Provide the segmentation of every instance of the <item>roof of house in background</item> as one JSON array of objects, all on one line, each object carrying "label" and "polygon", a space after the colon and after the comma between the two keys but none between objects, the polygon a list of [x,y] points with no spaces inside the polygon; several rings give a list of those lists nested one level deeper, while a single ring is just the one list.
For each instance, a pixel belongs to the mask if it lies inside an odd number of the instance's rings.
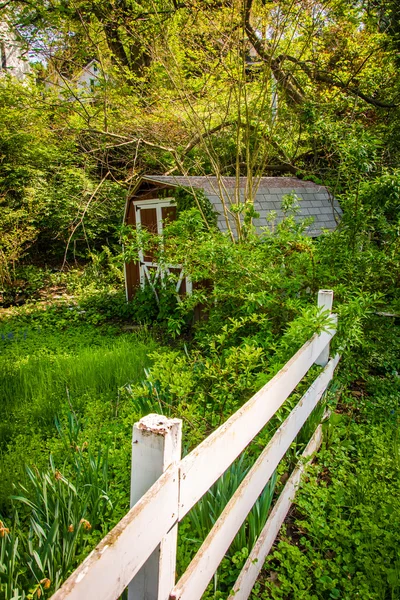
[{"label": "roof of house in background", "polygon": [[[307,181],[300,180],[294,177],[263,177],[254,179],[255,196],[254,207],[260,217],[253,220],[256,229],[270,225],[269,215],[272,211],[276,213],[276,222],[280,222],[284,216],[281,205],[283,196],[292,192],[298,197],[300,207],[296,217],[297,221],[311,216],[315,221],[307,228],[306,233],[311,236],[319,235],[323,229],[334,230],[342,213],[339,203],[328,191],[326,187]],[[237,188],[242,199],[248,182],[246,177],[242,177],[238,180],[234,177],[192,176],[148,176],[141,177],[144,181],[179,187],[186,187],[193,190],[201,189],[209,200],[218,216],[218,226],[223,231],[227,231],[227,225],[225,220],[221,195],[227,202],[234,201]]]},{"label": "roof of house in background", "polygon": [[71,76],[71,81],[75,81],[80,79],[88,74],[92,76],[94,72],[97,72],[93,75],[98,78],[101,68],[100,62],[95,58],[93,58],[87,63],[83,66],[75,73]]}]

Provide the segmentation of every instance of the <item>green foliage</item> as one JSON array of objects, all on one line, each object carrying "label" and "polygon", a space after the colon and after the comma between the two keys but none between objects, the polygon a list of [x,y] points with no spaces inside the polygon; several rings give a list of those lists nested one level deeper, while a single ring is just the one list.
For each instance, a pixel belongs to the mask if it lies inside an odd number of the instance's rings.
[{"label": "green foliage", "polygon": [[[0,588],[6,600],[24,597],[24,590],[31,590],[26,598],[45,596],[57,589],[82,556],[104,532],[104,522],[111,518],[113,507],[108,494],[108,467],[107,450],[99,450],[94,454],[86,443],[78,445],[80,427],[74,416],[69,412],[67,433],[59,425],[58,427],[67,457],[61,469],[56,468],[53,458],[50,454],[50,470],[43,472],[27,467],[28,486],[16,485],[15,490],[18,495],[13,496],[13,516],[14,526],[12,530],[5,529],[0,540],[0,556],[6,557],[0,568]],[[24,530],[23,522],[29,523],[29,531]],[[18,560],[20,567],[16,571],[15,564]],[[64,475],[64,469],[70,473]]]},{"label": "green foliage", "polygon": [[[367,223],[364,222],[364,226],[374,230],[376,235],[381,236],[390,231],[395,234],[394,227],[398,226],[400,215],[400,172],[398,170],[391,172],[386,172],[373,180],[365,182],[362,186],[360,192],[360,200],[365,208],[365,215],[369,218]],[[395,240],[387,239],[385,243],[389,243]],[[382,239],[378,240],[382,243]]]},{"label": "green foliage", "polygon": [[[315,297],[305,290],[299,294],[288,287],[282,298],[270,285],[267,305],[257,300],[266,298],[250,279],[244,281],[251,291],[239,289],[236,293],[248,301],[245,310],[236,300],[236,313],[224,296],[226,289],[217,269],[218,301],[225,301],[233,316],[221,323],[221,312],[209,305],[210,319],[199,324],[189,347],[153,351],[148,358],[152,366],[146,370],[144,382],[139,383],[144,359],[138,366],[137,376],[132,377],[133,349],[137,354],[138,342],[123,336],[109,344],[107,335],[114,335],[117,328],[97,330],[81,324],[87,314],[74,316],[86,299],[81,276],[71,274],[70,287],[79,292],[79,307],[71,311],[62,307],[45,319],[54,327],[61,316],[61,321],[55,331],[43,328],[33,335],[30,329],[16,333],[9,324],[3,329],[4,363],[16,376],[8,379],[6,404],[10,419],[5,422],[3,434],[8,440],[3,458],[3,482],[15,478],[16,465],[20,470],[28,455],[44,471],[48,450],[52,451],[55,465],[65,461],[69,446],[81,448],[86,440],[94,453],[108,441],[110,445],[108,473],[109,488],[107,495],[116,507],[112,517],[105,517],[100,527],[107,527],[121,516],[128,505],[130,431],[132,422],[150,411],[184,418],[184,449],[189,450],[221,423],[276,372],[315,331],[321,332],[330,324],[329,317],[315,308]],[[300,387],[269,426],[251,446],[246,461],[232,467],[193,510],[180,527],[179,569],[183,569],[252,462],[301,395]],[[361,353],[357,364],[352,365],[354,348],[359,354],[365,346],[373,314],[381,299],[362,290],[352,296],[342,282],[338,287],[340,322],[346,323],[338,343],[345,347],[348,366],[345,385],[362,371],[364,360]],[[206,592],[206,597],[226,597],[267,515],[273,486],[270,485],[241,530],[228,556],[224,558],[214,582]],[[290,266],[293,253],[317,256],[318,245],[303,238],[295,226],[284,224],[278,239],[268,233],[263,243],[276,252],[271,261],[282,255],[280,269]],[[67,414],[71,406],[85,419],[84,440],[75,445],[73,432],[66,443],[56,443],[51,433],[51,414]],[[289,566],[293,551],[286,555],[281,548],[272,569],[282,580],[282,590],[298,585],[299,592],[308,580],[302,570],[303,560],[296,562],[296,570],[288,566],[288,574],[279,563],[280,557]],[[209,233],[209,243],[218,259],[215,264],[232,277],[228,257],[239,257],[238,245],[226,245],[223,236],[216,239]],[[281,468],[289,470],[321,417],[322,405],[301,433]],[[338,575],[330,571],[323,573],[316,584],[321,593],[336,594]],[[7,538],[3,553],[9,580],[16,546],[15,538]],[[375,348],[373,361],[386,373],[394,373],[398,367]],[[19,318],[38,325],[41,321],[25,307],[18,310]],[[58,470],[71,482],[75,462],[69,458],[64,468]],[[77,561],[96,540],[88,535],[88,540],[75,555]],[[243,242],[244,252],[250,253],[250,243],[257,258],[258,240]],[[22,484],[30,498],[35,485],[29,475]],[[38,431],[43,425],[43,407],[46,402],[48,436]],[[7,438],[15,420],[19,431],[18,438]],[[24,398],[19,413],[9,399]],[[19,510],[22,530],[26,531],[27,515]],[[327,438],[332,443],[336,435],[332,421]],[[43,590],[47,576],[35,571]],[[11,511],[3,521],[12,531]],[[63,332],[67,323],[75,328],[75,334]],[[324,570],[325,554],[316,559]],[[383,413],[393,420],[392,406]],[[262,286],[265,280],[262,271],[257,285]],[[62,351],[58,348],[61,334],[64,340]],[[301,264],[302,257],[296,257],[296,264]],[[48,350],[41,349],[44,339]],[[32,352],[33,341],[38,348]],[[41,446],[40,454],[33,450]],[[46,549],[46,537],[41,541]],[[368,581],[363,584],[368,591]]]},{"label": "green foliage", "polygon": [[[342,376],[327,400],[340,395],[340,402],[325,429],[327,444],[298,498],[297,511],[278,544],[268,575],[254,592],[257,597],[330,598],[396,598],[399,594],[399,564],[394,550],[398,537],[398,345],[394,337],[396,317],[383,327],[376,312],[400,312],[399,184],[398,31],[396,2],[346,3],[280,3],[256,2],[238,3],[185,1],[120,3],[116,12],[109,3],[76,1],[73,5],[11,2],[6,10],[36,54],[47,62],[35,71],[42,83],[21,85],[6,76],[0,81],[0,292],[2,305],[25,303],[22,309],[11,309],[1,328],[2,418],[0,429],[1,509],[4,514],[0,529],[0,581],[6,598],[48,595],[128,506],[130,438],[131,423],[148,411],[184,418],[184,447],[190,450],[267,382],[311,335],[329,327],[329,318],[314,308],[318,288],[333,288],[340,329],[332,349],[342,352]],[[243,202],[228,206],[236,223],[236,238],[218,232],[209,202],[183,188],[176,190],[179,218],[165,229],[163,240],[141,231],[125,240],[125,259],[133,259],[141,246],[154,252],[160,265],[181,264],[194,283],[194,293],[177,301],[174,275],[140,291],[130,306],[124,303],[121,266],[115,244],[125,196],[140,173],[213,174],[253,177],[277,170],[328,184],[345,211],[339,228],[315,241],[303,235],[308,222],[299,222],[293,195],[284,198],[285,220],[277,226],[276,215],[270,214],[270,228],[255,237],[251,221],[257,217],[248,189]],[[188,561],[249,465],[247,461],[226,473],[181,525],[180,569]],[[225,598],[269,509],[271,487],[246,525],[206,593],[206,598]],[[248,450],[250,464],[318,371],[316,367]],[[70,79],[94,56],[101,62],[101,83],[92,94],[81,93]],[[303,429],[281,467],[289,469],[321,414],[322,404]],[[78,260],[89,261],[85,269],[61,273],[36,266]],[[139,324],[154,325],[171,347],[159,349]],[[71,416],[63,440],[55,432],[54,417],[64,424],[72,410],[84,425],[79,433]],[[17,479],[23,487],[15,518],[9,496]],[[61,82],[67,86],[60,94],[42,81]],[[204,319],[193,326],[193,311],[200,305]],[[120,323],[137,330],[137,334],[124,333]],[[48,502],[50,519],[42,508]]]},{"label": "green foliage", "polygon": [[[251,465],[245,466],[245,455],[242,456],[226,471],[189,513],[187,518],[190,541],[201,543],[209,532],[250,469]],[[271,478],[235,537],[227,554],[231,557],[245,549],[252,548],[268,517],[277,478],[277,472]],[[185,527],[186,521],[181,525]]]},{"label": "green foliage", "polygon": [[[112,281],[121,277],[117,258],[105,248],[82,272],[72,271],[59,279],[75,297],[49,306],[41,313],[32,304],[17,310],[19,323],[31,326],[15,332],[10,322],[3,330],[4,364],[9,374],[3,402],[8,414],[2,427],[4,488],[3,506],[10,510],[6,498],[17,469],[22,480],[26,454],[43,470],[50,449],[57,461],[64,449],[53,439],[52,420],[56,414],[65,415],[71,407],[85,419],[89,445],[99,438],[99,430],[110,443],[110,496],[120,515],[128,504],[129,453],[127,449],[132,422],[149,411],[183,418],[185,450],[190,450],[222,423],[283,366],[313,333],[324,331],[330,324],[330,317],[316,308],[316,289],[333,287],[340,328],[335,346],[341,350],[347,366],[344,385],[365,374],[369,367],[353,358],[364,349],[375,312],[399,300],[395,283],[400,268],[397,254],[377,236],[372,236],[346,219],[337,231],[315,241],[304,236],[304,223],[296,222],[294,197],[285,198],[286,218],[281,224],[257,237],[251,232],[237,244],[217,230],[208,230],[198,209],[182,211],[179,218],[165,229],[159,264],[181,264],[196,284],[193,295],[177,300],[172,281],[144,289],[129,306],[112,287]],[[179,567],[184,568],[222,508],[222,498],[227,499],[252,461],[269,440],[317,372],[317,367],[250,447],[247,466],[226,473],[181,525]],[[207,595],[226,596],[268,511],[271,488],[254,510],[221,567]],[[175,349],[154,349],[145,344],[139,361],[137,337],[121,336],[110,344],[107,336],[114,335],[121,320],[132,317],[138,321],[162,324],[166,333],[174,338]],[[322,403],[296,440],[281,468],[289,471],[322,414]],[[160,239],[141,231],[125,252],[136,252],[138,243],[161,249]],[[190,327],[192,310],[201,301],[207,318]],[[378,276],[375,269],[385,261],[392,266],[389,275]],[[386,237],[396,227],[389,214],[384,213]],[[83,332],[73,340],[65,332],[71,327]],[[176,336],[181,330],[189,334],[185,347]],[[48,351],[41,351],[38,335],[44,334]],[[326,590],[335,594],[335,584],[324,578]],[[32,336],[32,324],[43,327]],[[94,329],[100,324],[107,339]],[[75,348],[81,337],[87,337],[81,347]],[[328,439],[334,439],[335,432],[328,428]],[[60,334],[64,337],[62,352],[59,347]],[[144,380],[139,372],[146,365]],[[33,450],[44,443],[44,451]],[[134,376],[131,364],[138,364]],[[29,490],[29,476],[23,484]],[[32,352],[33,338],[38,347]]]},{"label": "green foliage", "polygon": [[[205,538],[249,470],[251,463],[243,454],[218,480],[188,514],[179,526],[178,565],[178,574],[184,571]],[[267,519],[271,505],[277,478],[276,472],[266,486],[235,537],[229,549],[205,594],[203,598],[226,598],[240,571],[248,555],[249,551],[253,546]]]},{"label": "green foliage", "polygon": [[0,157],[0,225],[3,233],[0,243],[0,295],[4,286],[18,285],[19,274],[15,269],[24,257],[41,256],[50,261],[88,256],[88,250],[99,249],[107,241],[116,241],[116,230],[120,223],[125,196],[120,186],[105,178],[98,182],[95,163],[79,155],[77,140],[72,136],[58,134],[54,124],[54,113],[43,110],[40,106],[41,92],[34,86],[24,86],[13,80],[2,80],[0,87]]},{"label": "green foliage", "polygon": [[315,468],[311,472],[296,504],[296,530],[288,535],[284,530],[277,548],[268,561],[266,568],[275,573],[272,583],[267,583],[267,590],[258,597],[286,598],[289,594],[299,598],[353,598],[361,594],[366,598],[396,598],[400,589],[400,566],[396,550],[396,540],[400,533],[399,507],[399,464],[396,455],[397,450],[392,429],[386,425],[351,424],[345,419],[331,442],[335,444],[335,453],[329,450],[322,453]]},{"label": "green foliage", "polygon": [[[242,346],[232,347],[222,351],[211,347],[207,353],[196,351],[189,352],[167,351],[156,352],[151,355],[153,365],[146,373],[146,379],[142,384],[130,387],[126,391],[148,411],[171,415],[180,415],[188,432],[187,442],[191,447],[197,443],[210,431],[219,425],[247,399],[256,389],[256,375],[265,363],[262,357],[262,349],[253,345],[243,344]],[[195,423],[196,429],[192,430]]]},{"label": "green foliage", "polygon": [[162,280],[158,276],[153,278],[152,282],[147,282],[144,287],[138,289],[131,303],[131,312],[132,316],[136,322],[148,324],[155,324],[158,322],[165,326],[167,324],[168,329],[172,335],[179,335],[183,327],[185,319],[181,320],[177,323],[177,327],[174,327],[173,316],[177,310],[178,300],[176,289],[177,277],[172,274],[170,275],[165,275]]},{"label": "green foliage", "polygon": [[[54,448],[55,440],[54,418],[65,414],[73,408],[76,413],[90,421],[90,439],[100,441],[99,431],[108,439],[111,424],[121,410],[119,388],[125,384],[141,380],[144,367],[149,364],[148,352],[156,346],[146,332],[133,334],[127,333],[116,337],[117,328],[99,330],[98,326],[83,324],[81,319],[63,322],[58,311],[51,322],[32,320],[24,325],[12,323],[1,326],[0,359],[2,377],[1,396],[3,416],[0,428],[0,469],[2,482],[0,498],[0,511],[8,505],[8,497],[12,491],[12,485],[16,479],[25,480],[24,466],[27,461],[44,467],[49,449]],[[135,412],[135,407],[126,406],[127,411],[131,410],[140,417],[141,413]],[[74,312],[64,308],[69,315]]]},{"label": "green foliage", "polygon": [[400,470],[398,439],[399,413],[399,343],[398,328],[393,321],[370,315],[363,343],[343,362],[338,382],[341,389],[340,403],[325,426],[325,446],[308,472],[296,501],[296,508],[288,527],[281,531],[280,540],[265,566],[266,576],[253,592],[255,598],[338,598],[351,599],[361,594],[366,598],[397,598],[400,587],[400,566],[395,548],[400,526],[399,486]]},{"label": "green foliage", "polygon": [[189,188],[179,187],[173,191],[173,196],[176,202],[177,206],[178,215],[183,212],[193,208],[197,208],[201,214],[205,222],[210,226],[216,226],[217,216],[209,200],[202,190],[190,190]]},{"label": "green foliage", "polygon": [[[195,209],[182,212],[180,218],[167,226],[164,231],[163,244],[159,238],[141,230],[132,236],[125,239],[125,260],[135,259],[139,247],[148,252],[154,252],[158,265],[181,264],[185,274],[189,275],[194,285],[193,295],[184,297],[176,306],[171,315],[175,322],[180,319],[185,323],[196,305],[201,304],[208,319],[203,329],[213,333],[220,330],[220,324],[232,318],[245,320],[242,325],[249,324],[253,318],[255,329],[260,326],[278,331],[297,313],[302,303],[310,300],[310,283],[315,290],[315,249],[311,240],[303,236],[304,224],[296,222],[288,207],[289,216],[277,229],[280,235],[274,235],[268,230],[260,237],[251,234],[239,243],[232,243],[231,239],[217,230],[207,230],[200,212]],[[293,294],[299,294],[300,299],[297,305],[293,300]],[[241,286],[236,285],[240,276]]]},{"label": "green foliage", "polygon": [[[313,333],[324,331],[330,324],[329,316],[316,309],[314,292],[319,288],[334,288],[335,308],[339,315],[339,333],[332,347],[343,355],[345,366],[341,382],[334,387],[332,398],[358,378],[367,376],[372,362],[383,365],[383,373],[398,373],[399,366],[388,367],[390,340],[384,332],[381,339],[388,339],[389,348],[375,349],[371,341],[376,334],[376,312],[398,303],[399,254],[396,250],[397,223],[385,209],[384,196],[393,193],[394,197],[387,206],[396,206],[396,175],[391,175],[359,186],[358,206],[349,202],[342,225],[334,232],[314,241],[303,236],[303,224],[297,224],[293,214],[293,198],[285,199],[288,216],[273,234],[268,231],[258,238],[250,236],[236,245],[219,232],[207,232],[197,211],[186,211],[165,230],[162,262],[180,262],[194,282],[209,281],[213,284],[198,289],[177,306],[169,319],[174,320],[188,313],[200,301],[208,318],[195,325],[194,346],[183,355],[176,353],[156,354],[143,386],[129,389],[145,409],[184,417],[186,438],[195,443],[211,429],[220,424],[257,389],[268,381]],[[367,569],[352,583],[335,553],[327,568],[332,538],[349,563],[354,552],[353,531],[340,512],[335,512],[335,519],[325,524],[326,540],[310,540],[301,522],[302,559],[297,548],[292,542],[288,550],[282,541],[272,566],[271,584],[265,584],[273,597],[319,597],[334,598],[350,589],[349,599],[359,586],[367,597],[372,597],[381,584],[370,583]],[[181,525],[180,570],[187,565],[194,551],[220,511],[231,480],[229,471]],[[355,447],[361,454],[367,450],[362,441],[369,438],[364,428],[360,434],[345,418],[342,433],[355,436],[354,447],[334,431],[333,423],[339,422],[335,414],[326,428],[327,454],[335,470],[343,461],[344,467],[340,471],[340,486],[355,495],[353,483],[357,478],[350,467]],[[251,545],[241,540],[235,549],[239,553],[224,559],[213,585],[208,588],[206,597],[225,597]],[[320,467],[310,494],[316,500],[309,509],[307,525],[315,536],[322,522],[313,519],[326,502],[335,503],[331,490],[323,484],[324,467]],[[306,424],[286,458],[285,467],[289,469],[323,415],[324,408],[322,403]],[[255,444],[264,445],[301,395],[299,388]],[[365,503],[367,516],[359,522],[367,537],[368,517],[380,495],[378,478],[376,499],[370,503],[367,497],[354,504],[355,515]],[[382,578],[389,576],[392,596],[396,598],[396,564],[391,553],[387,568],[383,567]],[[376,235],[371,235],[373,221],[357,220],[360,210],[366,215],[380,214],[379,228],[376,220]],[[398,534],[396,522],[382,542],[388,549]],[[360,542],[360,565],[368,551],[365,542]],[[386,490],[390,504],[398,489],[389,486]],[[377,523],[377,535],[382,536],[383,519]],[[366,455],[363,468],[367,471],[371,456]],[[379,560],[373,551],[368,561]],[[385,263],[389,267],[383,274],[381,269]],[[347,495],[343,505],[349,506]],[[371,205],[381,207],[375,212]],[[190,408],[185,400],[191,398]]]}]

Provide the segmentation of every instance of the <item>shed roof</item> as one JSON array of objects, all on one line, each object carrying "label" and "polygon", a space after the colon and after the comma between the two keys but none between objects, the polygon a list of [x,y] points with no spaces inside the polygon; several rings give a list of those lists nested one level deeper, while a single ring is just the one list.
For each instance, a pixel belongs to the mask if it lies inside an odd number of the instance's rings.
[{"label": "shed roof", "polygon": [[[256,229],[269,225],[268,216],[273,210],[276,214],[276,221],[280,222],[284,217],[281,205],[283,195],[290,193],[295,193],[299,200],[299,210],[295,220],[313,217],[314,221],[307,229],[306,233],[311,236],[316,236],[322,233],[323,229],[334,230],[342,213],[339,203],[329,192],[326,187],[310,181],[304,181],[294,177],[260,177],[253,180],[255,194],[254,207],[260,217],[253,220]],[[246,176],[238,179],[234,177],[192,176],[144,176],[142,180],[161,184],[202,190],[211,203],[218,216],[217,220],[219,228],[223,231],[228,230],[224,214],[221,196],[228,202],[235,200],[235,191],[239,190],[239,195],[243,198],[248,184]]]}]

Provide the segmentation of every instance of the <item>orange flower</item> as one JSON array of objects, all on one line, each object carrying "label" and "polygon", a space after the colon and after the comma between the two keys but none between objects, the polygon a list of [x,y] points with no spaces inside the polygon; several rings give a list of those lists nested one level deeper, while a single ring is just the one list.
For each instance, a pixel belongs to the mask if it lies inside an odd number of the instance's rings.
[{"label": "orange flower", "polygon": [[82,518],[80,521],[80,522],[85,530],[89,531],[92,527],[89,521],[85,519]]},{"label": "orange flower", "polygon": [[72,524],[71,523],[68,527],[68,532],[73,532],[74,530],[74,525]]},{"label": "orange flower", "polygon": [[51,580],[47,578],[45,578],[40,581],[41,586],[42,584],[44,589],[49,589],[49,588],[51,584]]},{"label": "orange flower", "polygon": [[5,526],[1,520],[0,522],[0,536],[3,537],[10,532],[9,528],[5,527]]},{"label": "orange flower", "polygon": [[56,470],[55,473],[55,478],[57,481],[62,479],[62,475],[60,471],[58,470]]}]

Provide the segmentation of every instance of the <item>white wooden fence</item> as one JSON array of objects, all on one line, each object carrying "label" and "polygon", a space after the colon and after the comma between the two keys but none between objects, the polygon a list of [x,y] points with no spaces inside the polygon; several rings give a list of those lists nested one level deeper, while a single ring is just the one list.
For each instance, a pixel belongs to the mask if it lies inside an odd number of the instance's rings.
[{"label": "white wooden fence", "polygon": [[[129,600],[199,600],[239,529],[294,439],[321,398],[333,376],[339,355],[329,360],[329,344],[336,331],[337,316],[332,314],[332,324],[328,331],[314,335],[264,387],[185,458],[181,459],[181,420],[150,414],[133,426],[131,509],[53,596],[51,600],[116,600],[129,584]],[[314,363],[324,367],[321,372],[271,439],[226,506],[184,574],[175,583],[175,570],[178,523],[226,470],[267,423],[290,395]],[[292,502],[304,467],[302,459],[287,481],[234,587],[230,598],[244,600],[248,597]],[[320,446],[322,434],[319,425],[302,455],[309,458]],[[333,291],[323,290],[318,293],[318,305],[331,312]]]}]

